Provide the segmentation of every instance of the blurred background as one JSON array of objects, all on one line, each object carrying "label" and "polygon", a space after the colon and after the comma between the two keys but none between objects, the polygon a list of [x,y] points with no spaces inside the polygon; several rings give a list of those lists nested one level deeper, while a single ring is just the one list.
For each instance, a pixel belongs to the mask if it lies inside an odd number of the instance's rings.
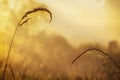
[{"label": "blurred background", "polygon": [[[49,24],[49,14],[44,12],[35,13],[29,16],[33,19],[18,29],[14,42],[11,53],[9,62],[12,66],[14,74],[15,72],[16,79],[21,79],[25,76],[24,78],[30,80],[54,80],[58,79],[63,80],[87,80],[87,78],[90,80],[97,80],[101,76],[101,72],[104,68],[105,73],[103,76],[104,80],[117,80],[114,68],[114,65],[110,63],[110,61],[107,62],[106,66],[102,66],[105,59],[104,57],[99,55],[98,52],[89,52],[94,54],[87,54],[81,57],[78,61],[71,65],[72,60],[76,58],[80,53],[87,49],[92,48],[98,48],[108,53],[118,64],[120,61],[120,48],[119,44],[120,40],[119,34],[120,24],[120,0],[0,0],[0,69],[1,67],[0,74],[2,75],[3,68],[7,53],[11,40],[12,36],[17,25],[22,16],[26,13],[25,12],[37,7],[44,7],[51,11],[53,16],[52,22]],[[6,80],[12,80],[11,71],[10,73],[9,66],[6,75]]]}]

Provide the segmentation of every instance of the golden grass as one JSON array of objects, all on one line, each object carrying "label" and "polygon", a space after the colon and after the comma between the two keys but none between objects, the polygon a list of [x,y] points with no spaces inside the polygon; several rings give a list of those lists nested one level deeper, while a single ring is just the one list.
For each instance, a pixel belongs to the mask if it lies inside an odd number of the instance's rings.
[{"label": "golden grass", "polygon": [[[34,10],[27,11],[18,23],[18,24],[13,34],[11,42],[9,47],[7,56],[6,61],[4,68],[2,80],[5,80],[5,76],[6,70],[8,63],[9,58],[10,56],[11,50],[14,40],[16,34],[19,27],[20,27],[24,24],[30,20],[31,19],[27,17],[27,16],[36,12],[42,11],[46,12],[50,14],[50,23],[52,19],[52,14],[48,9],[40,7],[37,8],[33,9]],[[23,19],[28,18],[25,20]]]}]

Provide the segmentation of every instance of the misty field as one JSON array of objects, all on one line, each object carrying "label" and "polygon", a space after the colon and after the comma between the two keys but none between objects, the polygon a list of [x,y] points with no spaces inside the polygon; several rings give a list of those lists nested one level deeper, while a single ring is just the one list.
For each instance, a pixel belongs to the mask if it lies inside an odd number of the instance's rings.
[{"label": "misty field", "polygon": [[[57,31],[53,29],[51,29],[52,25],[56,27],[56,29],[62,25],[55,25],[59,22],[65,25],[63,20],[63,22],[62,23],[61,19],[55,20],[55,19],[58,14],[58,13],[53,12],[55,11],[50,7],[40,3],[34,0],[23,0],[19,1],[15,0],[7,1],[9,0],[1,0],[0,3],[0,18],[1,16],[0,23],[0,80],[120,80],[120,47],[119,40],[116,39],[118,38],[111,39],[107,42],[107,38],[105,38],[106,32],[103,32],[105,35],[102,36],[102,39],[98,37],[101,37],[97,33],[97,31],[92,30],[90,30],[95,32],[96,34],[94,34],[97,39],[93,39],[90,42],[86,40],[85,41],[81,39],[81,43],[76,46],[75,41],[77,44],[78,38],[74,40],[74,37],[69,37],[71,36],[67,31],[70,30],[71,34],[72,32],[75,37],[77,32],[73,32],[71,31],[75,29],[70,29],[69,26],[71,26],[69,23],[66,23],[67,26],[69,24],[68,29],[62,28],[64,29],[62,34],[59,34],[60,30]],[[84,39],[94,37],[90,35],[88,38],[89,30],[85,29],[82,34],[87,38]],[[78,24],[76,20],[73,19],[72,22]],[[92,24],[92,20],[95,22],[94,19],[92,19],[90,24]],[[100,22],[103,22],[101,21],[97,22],[96,23],[96,24]],[[65,7],[66,10],[69,7]],[[68,15],[68,17],[74,15]],[[96,27],[95,30],[99,30]],[[107,43],[104,42],[106,39]],[[85,25],[87,21],[86,19],[85,23]],[[65,34],[64,31],[66,31],[67,32]],[[112,37],[114,36],[111,33]],[[71,11],[71,13],[73,12],[75,11]],[[83,29],[85,28],[81,28],[79,29]],[[102,11],[101,14],[103,14]],[[67,37],[64,36],[67,35]],[[16,4],[17,6],[14,5]],[[60,8],[55,8],[58,9]],[[64,17],[66,16],[61,16]],[[101,20],[100,16],[99,17]],[[83,22],[84,24],[84,19]]]}]

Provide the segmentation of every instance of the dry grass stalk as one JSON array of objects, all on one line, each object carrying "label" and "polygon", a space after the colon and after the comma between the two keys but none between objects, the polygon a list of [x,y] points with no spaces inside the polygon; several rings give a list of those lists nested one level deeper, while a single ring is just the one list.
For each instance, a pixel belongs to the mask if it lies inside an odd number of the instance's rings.
[{"label": "dry grass stalk", "polygon": [[9,64],[10,69],[13,79],[14,80],[16,80],[15,77],[13,69],[11,65]]},{"label": "dry grass stalk", "polygon": [[109,60],[119,69],[120,69],[120,65],[111,57],[106,53],[103,51],[99,49],[93,48],[89,49],[88,49],[83,52],[75,58],[72,62],[72,64],[77,61],[80,57],[88,52],[93,51],[97,51],[103,54],[102,56],[105,57],[109,58],[107,59]]},{"label": "dry grass stalk", "polygon": [[27,70],[25,69],[22,74],[19,70],[18,72],[22,80],[24,80],[26,78],[26,74]]},{"label": "dry grass stalk", "polygon": [[[117,72],[118,76],[119,76],[120,76],[119,73],[120,75],[120,65],[111,57],[106,53],[103,51],[99,49],[93,48],[90,49],[88,49],[83,52],[75,58],[72,62],[72,64],[77,61],[80,57],[88,52],[93,51],[97,51],[103,54],[102,56],[104,57],[108,57],[106,58],[111,61],[114,65],[115,66],[118,68],[116,69],[118,73]],[[104,70],[102,70],[99,80],[103,80],[103,78]],[[107,62],[103,63],[103,67],[105,67],[106,63]],[[119,80],[119,77],[118,78],[118,80]]]},{"label": "dry grass stalk", "polygon": [[100,75],[99,80],[103,80],[103,76],[105,72],[105,68],[107,61],[104,61],[102,71]]},{"label": "dry grass stalk", "polygon": [[2,80],[6,79],[5,78],[6,69],[8,64],[8,61],[10,56],[11,50],[14,40],[16,34],[19,27],[20,27],[24,24],[30,20],[30,18],[29,18],[24,21],[23,21],[26,17],[27,19],[27,16],[31,14],[36,12],[43,11],[49,13],[50,17],[50,23],[52,19],[52,14],[48,9],[40,7],[37,8],[33,9],[34,10],[27,11],[18,23],[18,24],[13,34],[10,45],[8,51],[6,60],[3,73]]}]

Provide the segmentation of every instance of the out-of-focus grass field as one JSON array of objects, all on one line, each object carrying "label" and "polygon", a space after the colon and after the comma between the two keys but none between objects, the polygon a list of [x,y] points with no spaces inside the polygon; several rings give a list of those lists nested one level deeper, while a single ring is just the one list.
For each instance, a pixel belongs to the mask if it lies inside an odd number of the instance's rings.
[{"label": "out-of-focus grass field", "polygon": [[[86,54],[80,57],[76,62],[72,64],[72,61],[80,54],[87,49],[94,48],[100,49],[101,50],[105,52],[119,65],[120,63],[120,47],[119,40],[111,40],[105,44],[107,44],[108,45],[100,44],[103,42],[88,42],[80,44],[77,45],[79,46],[73,46],[70,41],[67,40],[64,36],[57,33],[52,30],[48,30],[51,28],[47,28],[45,27],[50,27],[48,23],[45,22],[50,18],[48,18],[48,14],[44,12],[39,12],[28,16],[33,18],[30,21],[19,28],[15,37],[11,51],[10,57],[8,61],[8,65],[6,69],[5,80],[120,80],[120,68],[119,68],[110,60],[103,56],[100,52],[96,51],[90,51]],[[2,80],[3,72],[7,54],[9,46],[10,46],[12,36],[15,29],[19,21],[26,11],[30,10],[37,7],[44,7],[48,9],[49,11],[49,6],[39,3],[34,0],[5,0],[1,0],[0,3],[0,80]],[[55,15],[54,11],[50,10]],[[54,18],[53,14],[53,20],[55,24]],[[16,4],[17,6],[14,5]]]}]

